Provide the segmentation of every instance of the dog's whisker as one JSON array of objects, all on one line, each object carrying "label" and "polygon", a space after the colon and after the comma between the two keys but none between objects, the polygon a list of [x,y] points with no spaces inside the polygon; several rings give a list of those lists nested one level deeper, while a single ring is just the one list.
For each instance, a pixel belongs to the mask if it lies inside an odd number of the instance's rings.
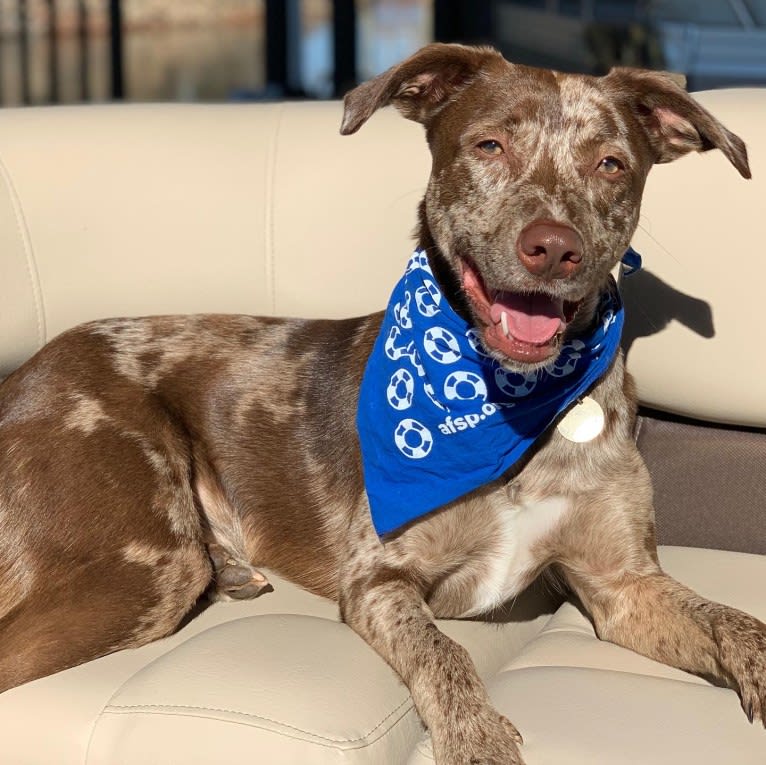
[{"label": "dog's whisker", "polygon": [[641,230],[645,236],[652,240],[666,255],[681,266],[685,265],[664,245],[654,236],[650,233],[640,220],[636,228]]},{"label": "dog's whisker", "polygon": [[659,333],[664,327],[661,325],[657,325],[652,317],[644,308],[640,302],[636,301],[631,303],[630,310],[639,313],[642,318],[651,329],[653,333]]}]

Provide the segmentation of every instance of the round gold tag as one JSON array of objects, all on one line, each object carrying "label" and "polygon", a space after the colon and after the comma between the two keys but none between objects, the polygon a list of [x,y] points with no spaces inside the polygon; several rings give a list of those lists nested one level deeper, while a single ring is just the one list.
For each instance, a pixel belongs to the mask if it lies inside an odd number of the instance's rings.
[{"label": "round gold tag", "polygon": [[567,440],[577,443],[584,443],[593,440],[603,431],[605,424],[605,416],[602,408],[592,397],[586,396],[572,407],[557,425],[558,432]]}]

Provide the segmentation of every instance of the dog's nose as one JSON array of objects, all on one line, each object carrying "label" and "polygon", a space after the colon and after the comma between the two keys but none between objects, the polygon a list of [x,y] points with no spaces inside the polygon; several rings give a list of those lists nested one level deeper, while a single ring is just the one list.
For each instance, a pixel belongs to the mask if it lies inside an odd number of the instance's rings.
[{"label": "dog's nose", "polygon": [[570,226],[563,224],[539,221],[528,226],[520,234],[517,245],[518,256],[525,268],[532,274],[547,280],[565,279],[574,275],[579,269],[582,259],[583,244],[579,234]]}]

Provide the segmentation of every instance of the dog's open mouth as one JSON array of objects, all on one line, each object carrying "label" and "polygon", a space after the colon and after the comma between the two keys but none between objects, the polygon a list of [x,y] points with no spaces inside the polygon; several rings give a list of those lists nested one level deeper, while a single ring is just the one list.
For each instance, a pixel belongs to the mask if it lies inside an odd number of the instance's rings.
[{"label": "dog's open mouth", "polygon": [[462,283],[476,316],[484,325],[482,334],[487,350],[500,354],[515,362],[530,364],[538,364],[548,360],[555,355],[560,345],[561,337],[577,311],[580,302],[567,301],[541,292],[519,293],[488,288],[477,270],[470,262],[462,260]]}]

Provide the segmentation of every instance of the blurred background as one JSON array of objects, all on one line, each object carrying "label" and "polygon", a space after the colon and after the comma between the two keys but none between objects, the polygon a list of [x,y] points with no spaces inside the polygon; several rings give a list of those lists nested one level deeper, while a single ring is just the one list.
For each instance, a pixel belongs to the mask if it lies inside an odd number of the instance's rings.
[{"label": "blurred background", "polygon": [[601,74],[617,63],[686,73],[690,90],[737,85],[766,84],[766,0],[240,0],[0,0],[0,105],[121,101],[221,101],[284,98],[327,98],[341,95],[352,85],[378,73],[432,40],[488,43],[497,47],[512,61]]}]

